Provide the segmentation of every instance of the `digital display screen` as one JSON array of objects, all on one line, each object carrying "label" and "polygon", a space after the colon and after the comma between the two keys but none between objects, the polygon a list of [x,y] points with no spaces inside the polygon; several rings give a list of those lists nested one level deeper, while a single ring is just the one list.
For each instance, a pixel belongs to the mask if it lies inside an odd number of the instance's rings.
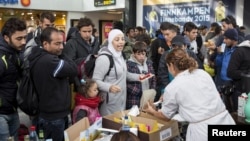
[{"label": "digital display screen", "polygon": [[95,7],[106,6],[115,5],[116,4],[116,0],[94,0],[94,5]]}]

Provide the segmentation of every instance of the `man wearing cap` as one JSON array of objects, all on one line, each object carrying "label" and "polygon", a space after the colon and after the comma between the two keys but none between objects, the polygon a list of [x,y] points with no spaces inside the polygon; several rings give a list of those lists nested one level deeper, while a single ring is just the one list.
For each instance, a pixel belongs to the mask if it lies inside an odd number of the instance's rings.
[{"label": "man wearing cap", "polygon": [[230,103],[230,99],[232,98],[225,97],[225,93],[227,95],[230,93],[226,92],[226,91],[233,87],[232,84],[232,79],[228,77],[227,72],[228,67],[231,56],[234,51],[235,51],[237,43],[238,43],[238,32],[235,30],[237,29],[229,29],[225,31],[224,35],[224,39],[223,41],[226,45],[224,52],[222,48],[218,48],[217,50],[217,54],[215,62],[216,71],[217,73],[215,77],[215,83],[216,83],[219,90],[223,95],[222,95],[225,102],[226,106],[230,113],[231,112],[237,110],[232,108],[232,103]]},{"label": "man wearing cap", "polygon": [[[158,80],[158,85],[160,85],[163,90],[173,78],[168,72],[168,69],[166,65],[166,56],[168,55],[169,51],[165,51],[163,55],[161,57],[159,63],[158,73],[158,77],[157,82]],[[171,41],[171,49],[174,48],[183,48],[181,49],[186,50],[190,57],[193,57],[197,62],[199,66],[199,68],[203,68],[203,66],[199,59],[197,58],[196,54],[192,51],[188,49],[187,48],[187,42],[184,37],[185,36],[180,35],[176,35]]]}]

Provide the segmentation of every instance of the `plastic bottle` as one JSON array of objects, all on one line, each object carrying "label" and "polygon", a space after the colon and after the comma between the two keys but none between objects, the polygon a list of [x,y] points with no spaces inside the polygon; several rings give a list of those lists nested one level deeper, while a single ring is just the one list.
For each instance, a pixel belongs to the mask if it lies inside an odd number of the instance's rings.
[{"label": "plastic bottle", "polygon": [[121,130],[125,131],[129,131],[130,129],[128,118],[127,114],[124,118],[122,128]]},{"label": "plastic bottle", "polygon": [[246,123],[250,124],[250,91],[248,94],[248,99],[246,104],[244,108],[245,116],[246,118],[245,119]]},{"label": "plastic bottle", "polygon": [[30,128],[30,132],[29,137],[30,141],[39,141],[38,138],[36,131],[36,127],[35,126],[31,126]]},{"label": "plastic bottle", "polygon": [[39,141],[45,141],[44,136],[44,131],[40,129],[39,132],[39,136],[38,134],[39,138]]}]

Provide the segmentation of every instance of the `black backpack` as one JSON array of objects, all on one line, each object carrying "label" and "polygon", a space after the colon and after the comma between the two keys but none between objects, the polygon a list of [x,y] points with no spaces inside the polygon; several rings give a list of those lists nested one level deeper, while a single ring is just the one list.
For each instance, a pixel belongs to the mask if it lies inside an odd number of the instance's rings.
[{"label": "black backpack", "polygon": [[[95,55],[91,54],[90,54],[77,65],[78,67],[78,78],[81,80],[82,79],[86,80],[84,79],[92,78],[95,66],[95,62],[97,58]],[[109,69],[106,75],[109,75],[111,68],[113,68],[114,64],[114,59],[113,61],[112,55],[106,54],[101,54],[98,56],[104,55],[108,57],[110,62]]]},{"label": "black backpack", "polygon": [[39,113],[39,109],[38,105],[39,103],[37,91],[36,91],[33,80],[31,76],[31,69],[33,68],[30,68],[28,59],[24,61],[24,68],[20,82],[20,83],[17,94],[17,100],[18,106],[22,111],[28,115],[33,116],[37,115]]}]

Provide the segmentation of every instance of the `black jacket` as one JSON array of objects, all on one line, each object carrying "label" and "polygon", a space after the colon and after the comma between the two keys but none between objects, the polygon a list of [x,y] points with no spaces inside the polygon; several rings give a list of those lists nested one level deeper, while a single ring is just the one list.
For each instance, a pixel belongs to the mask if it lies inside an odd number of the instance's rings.
[{"label": "black jacket", "polygon": [[4,40],[1,34],[0,37],[0,114],[11,114],[17,111],[17,104],[16,97],[18,86],[17,87],[17,82],[19,79],[21,75],[21,67],[22,63],[20,57],[20,52],[9,46]]},{"label": "black jacket", "polygon": [[79,32],[77,31],[73,33],[72,38],[68,41],[67,42],[63,51],[63,54],[67,55],[69,58],[73,60],[77,63],[79,63],[82,59],[86,58],[89,54],[98,54],[99,48],[100,50],[98,39],[93,37],[91,39],[91,44],[89,44],[84,40],[82,38]]},{"label": "black jacket", "polygon": [[151,59],[153,63],[153,67],[155,72],[155,75],[159,75],[157,74],[158,72],[158,68],[160,59],[162,55],[158,53],[159,46],[160,47],[161,47],[166,51],[170,49],[168,45],[167,44],[167,43],[162,34],[158,36],[157,39],[156,38],[153,42],[152,40],[151,47]]},{"label": "black jacket", "polygon": [[27,58],[30,62],[31,71],[31,75],[33,78],[34,84],[38,94],[40,115],[43,119],[52,120],[62,118],[68,115],[70,111],[70,102],[71,100],[69,84],[69,77],[75,77],[77,74],[77,67],[75,63],[70,59],[64,56],[59,56],[53,55],[49,53],[41,48],[33,48],[31,55]]},{"label": "black jacket", "polygon": [[[165,51],[163,55],[161,57],[159,63],[158,72],[157,81],[158,85],[166,87],[164,86],[167,86],[170,81],[168,69],[166,63],[167,65],[166,60],[166,56],[168,55],[169,51]],[[188,55],[196,60],[198,64],[198,68],[203,69],[204,69],[203,65],[197,57],[197,55],[192,51],[188,49],[187,50]]]},{"label": "black jacket", "polygon": [[242,80],[241,74],[244,73],[246,74],[247,72],[249,75],[250,71],[250,45],[249,40],[245,40],[247,41],[244,41],[240,44],[238,46],[232,54],[231,57],[228,67],[227,72],[228,77],[229,77],[232,79],[236,86],[236,89],[241,92],[242,92],[242,85],[243,85],[241,80]]}]

